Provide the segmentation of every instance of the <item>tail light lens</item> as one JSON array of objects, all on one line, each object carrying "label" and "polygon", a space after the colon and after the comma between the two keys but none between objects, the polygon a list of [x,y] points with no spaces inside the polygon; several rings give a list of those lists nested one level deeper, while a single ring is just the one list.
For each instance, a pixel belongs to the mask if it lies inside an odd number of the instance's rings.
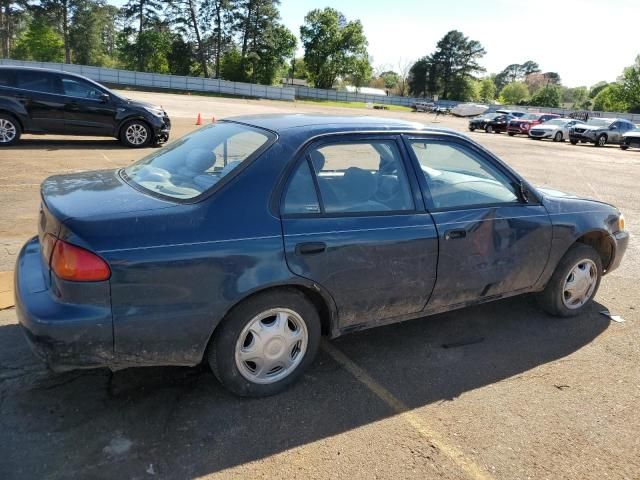
[{"label": "tail light lens", "polygon": [[91,281],[103,281],[109,279],[111,273],[109,267],[104,260],[95,254],[87,250],[58,239],[54,246],[50,264],[51,268],[58,277],[65,280],[72,281],[86,282]]}]

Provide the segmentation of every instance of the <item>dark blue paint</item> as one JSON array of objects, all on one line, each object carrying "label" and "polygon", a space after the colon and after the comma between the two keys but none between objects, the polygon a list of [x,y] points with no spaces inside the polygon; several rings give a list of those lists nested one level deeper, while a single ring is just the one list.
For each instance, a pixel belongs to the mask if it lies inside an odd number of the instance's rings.
[{"label": "dark blue paint", "polygon": [[[96,252],[107,261],[113,273],[109,281],[92,283],[64,282],[56,278],[42,259],[38,238],[22,247],[16,269],[16,302],[19,318],[38,354],[56,368],[173,364],[190,366],[200,361],[215,328],[231,308],[253,293],[274,287],[294,286],[319,297],[325,305],[327,329],[332,336],[367,327],[406,319],[543,288],[563,254],[579,237],[590,232],[601,232],[613,248],[608,272],[618,265],[627,245],[627,233],[615,232],[619,211],[610,205],[531,188],[531,202],[507,206],[488,206],[457,211],[428,211],[429,201],[414,158],[402,149],[416,202],[416,211],[383,215],[359,215],[280,218],[278,207],[287,176],[310,141],[330,135],[333,141],[357,134],[390,137],[401,143],[399,135],[427,136],[465,143],[519,181],[520,177],[481,147],[457,133],[394,120],[359,117],[333,117],[294,115],[275,115],[235,119],[274,131],[277,141],[242,171],[236,172],[217,190],[196,203],[180,203],[154,197],[131,187],[115,170],[51,177],[44,182],[39,238],[47,232]],[[296,251],[300,244],[323,242],[327,249],[306,256]],[[464,232],[456,237],[446,237],[451,231]]]}]

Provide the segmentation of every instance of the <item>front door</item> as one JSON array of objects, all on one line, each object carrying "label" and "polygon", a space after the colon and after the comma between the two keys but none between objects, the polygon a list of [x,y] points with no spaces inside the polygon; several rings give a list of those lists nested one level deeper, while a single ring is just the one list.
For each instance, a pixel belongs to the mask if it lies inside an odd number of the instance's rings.
[{"label": "front door", "polygon": [[86,135],[109,136],[115,135],[117,107],[113,99],[102,98],[105,93],[93,84],[74,77],[62,77],[62,87],[65,98],[65,130],[68,135]]},{"label": "front door", "polygon": [[434,137],[408,139],[407,143],[422,174],[421,183],[439,235],[439,254],[437,282],[427,308],[436,310],[446,307],[462,306],[466,303],[525,290],[534,285],[542,273],[547,262],[551,246],[552,228],[547,210],[532,197],[527,203],[520,197],[512,175],[485,153],[468,142],[452,139],[445,141]]},{"label": "front door", "polygon": [[406,168],[407,163],[403,145],[395,136],[369,137],[354,136],[325,140],[310,147],[299,159],[282,198],[281,210],[287,263],[292,272],[315,282],[331,294],[337,306],[340,329],[422,311],[429,298],[435,281],[437,262],[437,235],[432,217],[425,211],[414,172]]}]

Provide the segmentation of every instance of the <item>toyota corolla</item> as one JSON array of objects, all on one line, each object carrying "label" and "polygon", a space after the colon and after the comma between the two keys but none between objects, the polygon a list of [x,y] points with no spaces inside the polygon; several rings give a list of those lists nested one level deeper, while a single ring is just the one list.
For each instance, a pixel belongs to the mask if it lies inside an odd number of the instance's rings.
[{"label": "toyota corolla", "polygon": [[364,329],[535,291],[542,308],[556,317],[581,315],[595,295],[603,275],[619,266],[629,240],[620,211],[609,204],[534,187],[494,155],[460,133],[382,118],[273,115],[234,118],[208,125],[124,169],[51,176],[42,185],[39,233],[21,249],[14,274],[18,318],[35,353],[54,369],[167,365],[195,365],[206,360],[221,383],[237,395],[259,396],[277,393],[299,378],[315,357],[322,335],[333,337]]}]

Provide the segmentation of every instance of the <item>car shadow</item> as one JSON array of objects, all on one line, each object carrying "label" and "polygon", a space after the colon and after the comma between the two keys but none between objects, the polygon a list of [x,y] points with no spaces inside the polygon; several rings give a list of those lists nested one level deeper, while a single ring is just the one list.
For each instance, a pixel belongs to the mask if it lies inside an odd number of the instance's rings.
[{"label": "car shadow", "polygon": [[[17,144],[5,148],[11,150],[24,150],[41,149],[49,151],[66,150],[106,149],[107,150],[129,150],[129,148],[121,144],[118,139],[100,138],[81,138],[77,139],[57,138],[22,137]],[[138,149],[142,151],[157,148],[153,146]]]},{"label": "car shadow", "polygon": [[[113,374],[103,369],[50,374],[32,358],[17,324],[0,327],[0,441],[4,452],[0,464],[0,478],[81,477],[129,478],[143,475],[150,464],[161,477],[194,478],[250,462],[388,418],[396,414],[323,349],[312,367],[294,387],[279,395],[261,399],[245,399],[232,396],[222,388],[206,366],[127,369]],[[604,308],[596,303],[577,319],[555,319],[540,312],[530,296],[520,297],[353,334],[331,341],[331,345],[339,350],[410,409],[453,399],[465,392],[516,376],[536,367],[571,354],[599,336],[609,326],[609,320],[598,312]]]}]

